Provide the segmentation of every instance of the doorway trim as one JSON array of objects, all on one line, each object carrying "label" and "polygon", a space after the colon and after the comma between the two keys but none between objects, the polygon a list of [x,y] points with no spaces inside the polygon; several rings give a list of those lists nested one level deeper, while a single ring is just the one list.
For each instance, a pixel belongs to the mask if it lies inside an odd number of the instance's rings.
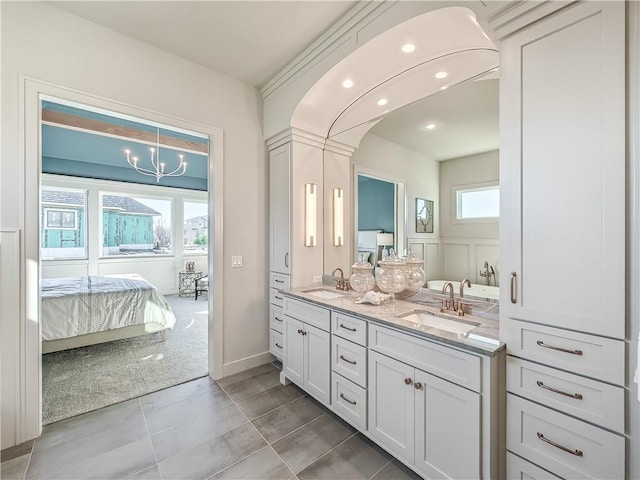
[{"label": "doorway trim", "polygon": [[358,177],[361,175],[394,184],[395,186],[394,212],[395,216],[394,223],[398,255],[402,257],[402,253],[407,246],[407,209],[406,186],[406,179],[356,164],[354,164],[353,187],[353,229],[354,247],[352,250],[353,259],[357,259],[358,219]]},{"label": "doorway trim", "polygon": [[20,151],[24,164],[22,183],[23,187],[24,209],[20,215],[23,220],[23,234],[21,238],[21,278],[24,295],[21,301],[23,306],[19,320],[20,338],[18,349],[17,369],[20,373],[17,379],[16,445],[40,436],[42,428],[42,394],[40,300],[39,284],[41,264],[39,248],[39,196],[41,176],[41,148],[40,141],[41,95],[54,97],[109,110],[116,111],[152,121],[206,134],[210,139],[208,204],[209,218],[209,238],[214,239],[213,249],[209,251],[208,266],[212,283],[209,294],[208,335],[208,366],[209,376],[215,379],[222,377],[223,357],[223,216],[223,130],[212,126],[178,118],[23,76],[20,80]]}]

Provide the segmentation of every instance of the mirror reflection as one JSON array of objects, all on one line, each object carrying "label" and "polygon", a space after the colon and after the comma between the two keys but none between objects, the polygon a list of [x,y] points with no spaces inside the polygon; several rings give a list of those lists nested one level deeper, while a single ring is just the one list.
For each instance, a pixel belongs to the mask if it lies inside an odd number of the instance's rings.
[{"label": "mirror reflection", "polygon": [[485,298],[498,298],[499,256],[498,241],[499,183],[498,81],[496,72],[491,75],[464,82],[436,93],[388,114],[374,125],[363,138],[352,156],[353,172],[353,238],[352,253],[354,262],[367,253],[370,263],[375,264],[390,247],[402,254],[409,250],[424,261],[428,287],[440,290],[445,281],[453,281],[455,289],[463,279],[469,278],[475,289]]}]

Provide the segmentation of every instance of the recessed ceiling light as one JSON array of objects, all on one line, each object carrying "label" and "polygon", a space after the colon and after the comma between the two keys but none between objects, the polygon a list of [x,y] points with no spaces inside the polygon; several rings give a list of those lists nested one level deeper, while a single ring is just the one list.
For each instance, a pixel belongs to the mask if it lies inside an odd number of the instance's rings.
[{"label": "recessed ceiling light", "polygon": [[342,86],[347,89],[352,87],[354,84],[354,83],[351,79],[347,79],[343,81]]},{"label": "recessed ceiling light", "polygon": [[416,49],[415,45],[411,43],[407,43],[401,47],[401,50],[405,53],[412,53]]},{"label": "recessed ceiling light", "polygon": [[436,126],[436,125],[432,123],[430,124],[426,124],[424,128],[428,130],[433,130]]},{"label": "recessed ceiling light", "polygon": [[383,106],[387,104],[388,102],[389,101],[385,98],[380,98],[377,103],[379,106]]},{"label": "recessed ceiling light", "polygon": [[440,90],[444,90],[450,87],[449,86],[448,84],[446,85],[444,85],[440,87]]},{"label": "recessed ceiling light", "polygon": [[447,77],[448,75],[448,73],[443,71],[435,73],[435,77],[438,79],[443,79]]}]

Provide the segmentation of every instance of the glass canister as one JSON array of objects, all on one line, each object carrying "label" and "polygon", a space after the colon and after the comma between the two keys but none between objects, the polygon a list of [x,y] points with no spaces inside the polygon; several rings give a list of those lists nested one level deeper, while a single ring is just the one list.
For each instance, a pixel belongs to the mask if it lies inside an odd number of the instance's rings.
[{"label": "glass canister", "polygon": [[425,284],[426,276],[423,268],[423,260],[413,255],[411,251],[401,259],[405,261],[407,266],[406,271],[406,289],[417,293]]},{"label": "glass canister", "polygon": [[398,257],[396,253],[392,252],[387,258],[378,262],[380,268],[377,273],[376,280],[378,286],[383,292],[391,294],[391,301],[395,300],[395,294],[403,291],[406,287],[406,263]]},{"label": "glass canister", "polygon": [[372,273],[373,265],[367,261],[361,260],[352,266],[352,274],[350,277],[349,282],[352,288],[358,293],[363,294],[372,289],[375,284],[375,279]]}]

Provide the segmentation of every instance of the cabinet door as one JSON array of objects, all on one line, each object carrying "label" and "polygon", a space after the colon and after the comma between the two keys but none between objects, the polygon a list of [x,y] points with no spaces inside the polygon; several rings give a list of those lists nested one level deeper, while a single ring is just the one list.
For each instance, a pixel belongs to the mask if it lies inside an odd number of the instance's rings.
[{"label": "cabinet door", "polygon": [[327,405],[330,405],[330,372],[331,368],[330,353],[330,335],[329,333],[307,324],[304,324],[304,384],[303,388],[309,393],[316,398]]},{"label": "cabinet door", "polygon": [[284,335],[284,348],[283,369],[287,378],[301,387],[303,386],[304,352],[304,337],[301,332],[303,331],[303,323],[290,317],[285,316],[283,337]]},{"label": "cabinet door", "polygon": [[373,351],[369,351],[369,413],[368,417],[369,433],[373,439],[400,459],[409,464],[414,464],[414,437],[415,433],[414,416],[414,394],[413,378],[415,369],[403,363],[385,356]]},{"label": "cabinet door", "polygon": [[416,468],[427,478],[477,479],[481,477],[480,471],[481,440],[480,395],[447,381],[416,369],[415,377],[416,413],[415,423],[416,429],[415,460]]},{"label": "cabinet door", "polygon": [[566,8],[504,40],[501,45],[500,89],[501,269],[501,291],[500,312],[510,317],[621,339],[625,336],[625,8],[625,2],[582,2]]},{"label": "cabinet door", "polygon": [[270,186],[270,271],[288,274],[290,273],[290,208],[290,144],[285,144],[269,152]]}]

